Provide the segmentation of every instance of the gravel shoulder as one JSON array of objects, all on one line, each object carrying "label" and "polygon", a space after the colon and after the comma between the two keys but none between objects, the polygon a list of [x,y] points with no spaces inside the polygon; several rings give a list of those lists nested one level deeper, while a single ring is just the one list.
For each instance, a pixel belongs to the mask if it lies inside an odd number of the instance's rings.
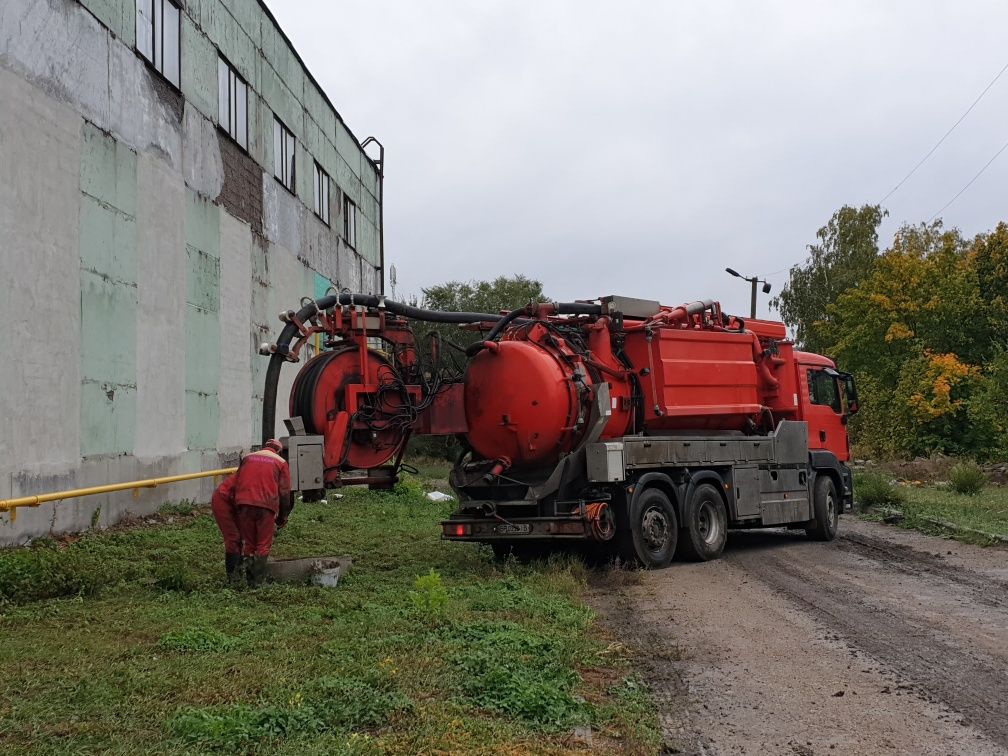
[{"label": "gravel shoulder", "polygon": [[844,517],[839,538],[830,544],[809,542],[802,533],[779,530],[732,533],[723,559],[705,564],[677,563],[667,570],[642,573],[638,582],[595,589],[591,600],[613,633],[638,650],[643,673],[650,681],[658,703],[668,752],[707,754],[781,753],[820,754],[832,753],[1008,754],[1008,550],[976,547]]}]

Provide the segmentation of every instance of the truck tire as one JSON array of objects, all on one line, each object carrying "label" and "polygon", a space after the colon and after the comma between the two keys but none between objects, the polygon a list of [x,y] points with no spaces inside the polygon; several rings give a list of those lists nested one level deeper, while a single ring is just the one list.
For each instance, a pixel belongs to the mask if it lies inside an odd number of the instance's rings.
[{"label": "truck tire", "polygon": [[816,476],[813,488],[813,503],[814,525],[805,529],[807,536],[814,540],[823,541],[832,541],[836,536],[838,528],[838,519],[839,515],[838,500],[835,486],[829,475],[821,474]]},{"label": "truck tire", "polygon": [[691,561],[707,561],[718,558],[723,551],[727,537],[727,514],[724,502],[718,489],[710,483],[703,483],[696,487],[687,508],[689,522],[684,523],[681,530],[678,557]]},{"label": "truck tire", "polygon": [[675,554],[678,537],[678,520],[673,506],[666,494],[657,488],[648,488],[641,493],[632,504],[629,514],[629,530],[617,535],[622,540],[621,548],[624,558],[633,558],[647,569],[658,569],[666,567],[670,564]]}]

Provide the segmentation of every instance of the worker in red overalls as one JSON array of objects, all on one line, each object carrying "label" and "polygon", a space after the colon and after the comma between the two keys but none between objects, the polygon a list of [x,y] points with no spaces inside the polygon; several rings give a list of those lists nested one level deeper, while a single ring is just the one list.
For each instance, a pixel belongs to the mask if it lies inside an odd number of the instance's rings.
[{"label": "worker in red overalls", "polygon": [[237,511],[237,522],[242,541],[243,565],[246,571],[249,586],[254,587],[263,583],[266,566],[276,529],[285,525],[292,507],[290,472],[287,462],[280,456],[282,445],[275,439],[269,439],[262,449],[245,456],[240,463],[235,482],[234,501]]},{"label": "worker in red overalls", "polygon": [[234,494],[237,477],[235,473],[225,479],[217,488],[212,497],[211,505],[213,514],[224,540],[225,552],[225,567],[228,581],[232,587],[238,587],[243,581],[242,559],[242,539],[238,525],[237,510],[234,500]]}]

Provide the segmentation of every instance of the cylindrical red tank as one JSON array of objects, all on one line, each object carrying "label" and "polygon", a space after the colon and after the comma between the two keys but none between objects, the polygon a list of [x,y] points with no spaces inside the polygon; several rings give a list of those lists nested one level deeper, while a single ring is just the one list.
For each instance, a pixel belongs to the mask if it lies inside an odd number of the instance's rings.
[{"label": "cylindrical red tank", "polygon": [[571,379],[571,370],[543,346],[527,341],[503,341],[481,352],[470,361],[466,374],[464,399],[469,442],[478,453],[489,459],[506,459],[515,466],[534,465],[552,459],[558,450],[571,447],[579,434],[576,426],[582,405],[578,390]]},{"label": "cylindrical red tank", "polygon": [[[470,361],[465,376],[464,404],[468,429],[467,439],[476,452],[485,458],[505,461],[506,466],[525,468],[555,463],[561,454],[572,451],[589,428],[596,391],[603,382],[608,384],[610,398],[604,435],[620,435],[626,432],[631,416],[629,379],[607,364],[614,362],[611,353],[595,355],[588,361],[540,325],[529,328],[520,327],[508,334],[504,341],[489,344]],[[607,373],[598,366],[607,367],[611,372]]]},{"label": "cylindrical red tank", "polygon": [[[479,456],[518,468],[554,465],[563,454],[573,451],[588,432],[594,398],[601,382],[609,384],[610,415],[599,438],[609,439],[644,430],[746,430],[778,420],[793,412],[791,383],[782,383],[780,367],[791,355],[782,325],[757,321],[758,332],[723,326],[720,319],[706,318],[684,307],[669,311],[670,317],[651,323],[624,321],[622,330],[607,317],[564,325],[524,324],[509,327],[500,342],[490,343],[471,360],[465,378],[465,407],[468,441]],[[613,352],[622,345],[621,360]]]}]

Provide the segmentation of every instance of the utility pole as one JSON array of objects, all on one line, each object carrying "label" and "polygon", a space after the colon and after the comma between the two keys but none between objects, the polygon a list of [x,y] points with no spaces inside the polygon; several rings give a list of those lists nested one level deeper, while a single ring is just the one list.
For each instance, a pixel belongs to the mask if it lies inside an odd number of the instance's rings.
[{"label": "utility pole", "polygon": [[726,272],[733,276],[751,283],[751,306],[750,317],[755,319],[757,311],[757,290],[758,284],[763,283],[762,290],[764,294],[769,294],[771,290],[771,284],[764,280],[760,279],[756,276],[752,277],[744,277],[732,268],[725,268]]}]

